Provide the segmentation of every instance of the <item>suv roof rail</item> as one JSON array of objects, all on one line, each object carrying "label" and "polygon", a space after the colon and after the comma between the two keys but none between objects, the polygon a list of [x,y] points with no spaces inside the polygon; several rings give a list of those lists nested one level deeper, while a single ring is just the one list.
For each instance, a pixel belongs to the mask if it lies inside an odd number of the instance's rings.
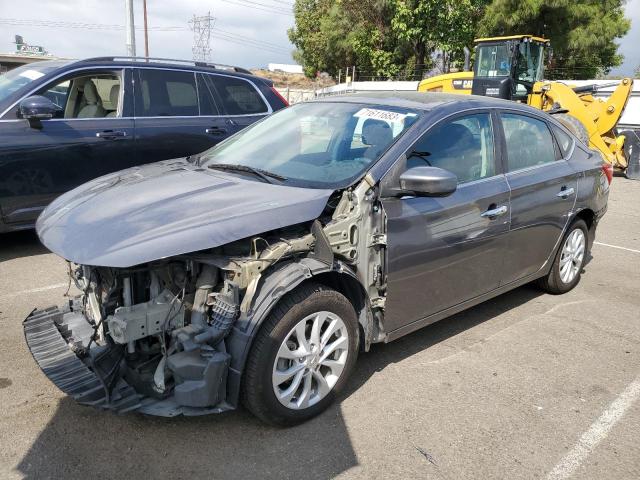
[{"label": "suv roof rail", "polygon": [[247,74],[252,74],[249,70],[241,67],[229,65],[191,60],[176,59],[155,57],[123,56],[104,56],[100,57],[95,57],[78,60],[79,63],[94,61],[113,61],[120,60],[131,61],[154,62],[186,64],[202,67],[207,67],[222,70],[234,71],[235,72]]}]

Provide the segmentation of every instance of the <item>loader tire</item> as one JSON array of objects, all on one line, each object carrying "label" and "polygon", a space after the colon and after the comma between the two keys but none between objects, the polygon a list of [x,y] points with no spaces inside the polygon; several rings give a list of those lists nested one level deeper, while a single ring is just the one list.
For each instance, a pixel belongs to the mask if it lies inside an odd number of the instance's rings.
[{"label": "loader tire", "polygon": [[588,132],[586,128],[577,118],[572,116],[568,114],[558,114],[553,116],[561,123],[570,131],[580,140],[586,145],[589,146],[589,137]]}]

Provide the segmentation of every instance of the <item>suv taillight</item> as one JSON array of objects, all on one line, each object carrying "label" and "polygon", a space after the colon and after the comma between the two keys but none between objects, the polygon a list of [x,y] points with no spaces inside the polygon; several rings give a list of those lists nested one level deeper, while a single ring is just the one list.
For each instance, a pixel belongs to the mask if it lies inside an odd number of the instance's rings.
[{"label": "suv taillight", "polygon": [[287,100],[279,93],[275,87],[270,87],[273,93],[283,102],[286,107],[290,105],[289,104]]},{"label": "suv taillight", "polygon": [[602,166],[602,170],[607,179],[608,183],[611,184],[613,177],[613,171],[614,173],[613,165],[609,163],[604,163]]}]

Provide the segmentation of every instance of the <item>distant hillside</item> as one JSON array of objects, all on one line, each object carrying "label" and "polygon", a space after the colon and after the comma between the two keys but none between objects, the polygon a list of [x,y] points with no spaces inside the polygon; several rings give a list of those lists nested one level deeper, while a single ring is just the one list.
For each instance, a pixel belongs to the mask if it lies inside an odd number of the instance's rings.
[{"label": "distant hillside", "polygon": [[310,79],[301,74],[294,74],[279,72],[271,72],[267,70],[259,69],[254,69],[250,71],[255,75],[267,78],[273,81],[275,86],[280,89],[283,89],[288,87],[292,89],[316,89],[334,85],[335,83],[331,77],[315,79]]}]

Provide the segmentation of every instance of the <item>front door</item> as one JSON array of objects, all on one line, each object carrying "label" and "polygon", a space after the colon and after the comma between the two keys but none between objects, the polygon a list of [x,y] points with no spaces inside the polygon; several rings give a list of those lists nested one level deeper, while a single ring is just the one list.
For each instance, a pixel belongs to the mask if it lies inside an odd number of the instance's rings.
[{"label": "front door", "polygon": [[96,177],[130,166],[133,148],[133,120],[124,116],[127,93],[120,91],[123,81],[123,71],[80,71],[54,81],[35,94],[46,96],[61,107],[59,117],[31,124],[26,120],[10,120],[0,124],[3,144],[0,150],[0,204],[4,223],[31,225],[43,209],[57,196]]},{"label": "front door", "polygon": [[492,120],[490,113],[475,113],[445,121],[431,128],[410,150],[407,160],[407,168],[423,165],[428,165],[446,169],[458,175],[459,188],[452,194],[443,198],[413,197],[383,199],[383,205],[387,218],[387,297],[385,311],[385,330],[390,332],[495,289],[499,286],[509,226],[509,187],[496,159]]},{"label": "front door", "polygon": [[560,240],[573,208],[577,194],[577,174],[568,162],[561,156],[546,122],[539,118],[513,113],[501,113],[501,117],[507,153],[507,180],[511,189],[511,230],[509,234],[508,248],[505,252],[505,275],[502,283],[510,283],[537,272],[550,261],[554,248]]}]

